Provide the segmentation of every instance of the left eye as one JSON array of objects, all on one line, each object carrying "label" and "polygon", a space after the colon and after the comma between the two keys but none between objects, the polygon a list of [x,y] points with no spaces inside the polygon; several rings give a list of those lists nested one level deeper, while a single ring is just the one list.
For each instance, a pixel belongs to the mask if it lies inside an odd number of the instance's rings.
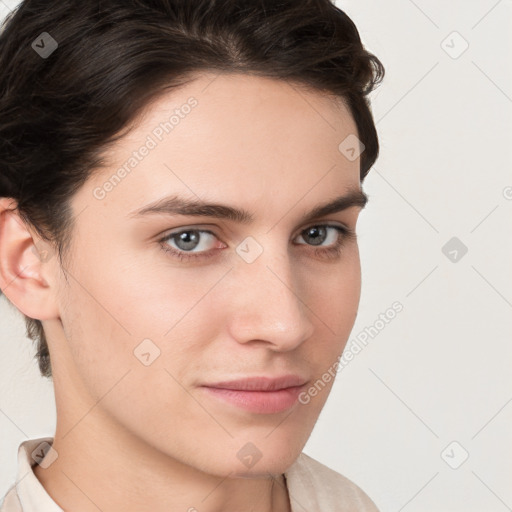
[{"label": "left eye", "polygon": [[[323,244],[321,243],[327,239],[331,241],[326,245],[331,245],[336,244],[339,237],[340,232],[343,233],[343,228],[337,226],[321,225],[318,226],[313,226],[302,231],[300,237],[304,238],[304,234],[306,234],[306,238],[310,238],[311,242],[311,245],[317,246]],[[329,228],[331,231],[329,237],[328,233]]]},{"label": "left eye", "polygon": [[[160,240],[163,250],[182,260],[187,259],[208,257],[212,255],[208,250],[214,248],[217,237],[211,231],[196,229],[185,229],[167,235]],[[345,241],[354,236],[349,228],[335,225],[315,225],[301,231],[300,235],[297,238],[307,239],[306,243],[298,243],[298,245],[307,245],[325,247],[322,249],[314,249],[315,255],[321,252],[328,253],[334,253],[338,254]],[[219,249],[227,247],[223,244]],[[167,242],[173,242],[174,247]]]}]

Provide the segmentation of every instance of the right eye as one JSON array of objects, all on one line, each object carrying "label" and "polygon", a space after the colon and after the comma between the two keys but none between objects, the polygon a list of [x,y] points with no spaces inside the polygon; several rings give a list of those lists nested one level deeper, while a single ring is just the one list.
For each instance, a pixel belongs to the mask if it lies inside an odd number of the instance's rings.
[{"label": "right eye", "polygon": [[[188,259],[210,257],[208,250],[208,246],[213,247],[212,241],[217,237],[211,231],[196,229],[184,229],[168,234],[160,240],[163,250],[180,259],[184,260]],[[173,247],[167,243],[171,240],[177,247]],[[192,250],[198,248],[200,250]],[[206,234],[207,236],[201,235]]]}]

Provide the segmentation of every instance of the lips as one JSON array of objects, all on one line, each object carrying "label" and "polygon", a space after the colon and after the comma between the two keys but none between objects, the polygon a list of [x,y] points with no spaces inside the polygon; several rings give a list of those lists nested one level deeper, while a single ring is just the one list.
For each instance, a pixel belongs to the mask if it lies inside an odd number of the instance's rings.
[{"label": "lips", "polygon": [[294,406],[298,401],[298,397],[308,381],[297,375],[286,375],[274,378],[260,376],[212,383],[201,387],[208,397],[224,404],[237,407],[253,413],[264,414],[272,414],[284,411]]},{"label": "lips", "polygon": [[240,379],[228,381],[224,381],[208,384],[204,384],[205,387],[224,389],[247,391],[274,391],[288,388],[301,386],[305,384],[308,380],[298,375],[290,375],[292,374],[275,377],[268,377],[264,376],[248,377]]}]

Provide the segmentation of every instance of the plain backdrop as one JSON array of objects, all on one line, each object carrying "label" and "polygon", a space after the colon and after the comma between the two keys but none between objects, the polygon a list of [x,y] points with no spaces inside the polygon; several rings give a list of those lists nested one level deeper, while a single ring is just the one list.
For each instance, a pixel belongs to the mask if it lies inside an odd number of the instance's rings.
[{"label": "plain backdrop", "polygon": [[[338,374],[333,390],[304,451],[358,483],[372,498],[383,512],[416,511],[500,512],[512,509],[512,371],[512,54],[512,0],[385,0],[348,0],[336,2],[354,20],[366,48],[378,56],[386,68],[386,80],[371,96],[382,154],[362,185],[371,199],[357,222],[363,279],[359,313],[348,346],[366,333],[367,343]],[[24,336],[24,321],[0,299],[0,497],[15,480],[17,445],[26,438],[54,435],[55,415],[52,383],[39,376],[33,343]],[[404,307],[388,324],[377,320],[398,301]],[[3,16],[18,3],[3,0],[0,9]]]}]

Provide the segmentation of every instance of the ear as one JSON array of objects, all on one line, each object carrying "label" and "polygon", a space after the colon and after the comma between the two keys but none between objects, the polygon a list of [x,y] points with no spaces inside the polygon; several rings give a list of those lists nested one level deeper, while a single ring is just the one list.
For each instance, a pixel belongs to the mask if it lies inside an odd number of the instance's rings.
[{"label": "ear", "polygon": [[51,319],[59,316],[55,298],[55,287],[52,283],[52,277],[51,270],[56,263],[50,246],[34,234],[27,226],[16,209],[17,205],[15,199],[3,197],[0,200],[0,288],[6,296],[22,313],[31,318],[41,320]]}]

